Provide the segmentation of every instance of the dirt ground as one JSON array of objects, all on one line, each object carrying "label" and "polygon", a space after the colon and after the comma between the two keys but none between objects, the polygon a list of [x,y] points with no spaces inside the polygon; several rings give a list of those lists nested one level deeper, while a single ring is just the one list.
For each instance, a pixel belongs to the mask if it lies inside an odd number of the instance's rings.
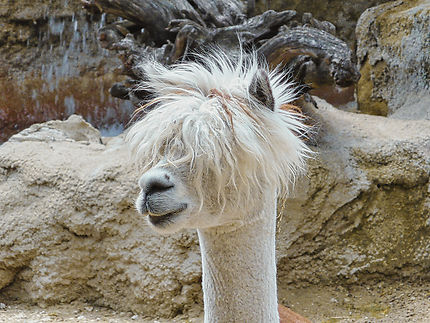
[{"label": "dirt ground", "polygon": [[382,282],[358,286],[312,287],[301,289],[294,289],[282,291],[279,296],[281,303],[315,322],[329,323],[342,322],[393,322],[397,323],[406,322],[422,322],[430,323],[430,282],[413,283],[397,282],[386,283]]},{"label": "dirt ground", "polygon": [[[279,293],[280,302],[307,317],[313,322],[331,323],[344,322],[430,322],[430,284],[426,282],[407,283],[403,282],[386,283],[380,282],[363,286],[316,286],[298,289],[294,288],[284,290]],[[146,318],[130,312],[118,312],[107,308],[94,306],[90,304],[76,303],[51,306],[44,308],[38,306],[20,303],[16,300],[0,299],[0,322],[10,323],[19,322],[25,323],[48,322],[106,322],[113,323],[140,322],[144,323],[155,322],[163,323],[172,322],[197,323],[202,321],[202,317],[194,318],[182,317],[166,320],[161,319],[157,320]]]}]

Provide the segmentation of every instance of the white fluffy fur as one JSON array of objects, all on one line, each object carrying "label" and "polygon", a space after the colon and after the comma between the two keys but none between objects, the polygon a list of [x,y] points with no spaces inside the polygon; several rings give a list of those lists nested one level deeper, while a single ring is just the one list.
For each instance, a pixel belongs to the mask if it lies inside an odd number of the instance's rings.
[{"label": "white fluffy fur", "polygon": [[[275,103],[274,112],[250,94],[249,87],[254,76],[260,76],[265,81],[263,89],[268,89],[266,75],[257,70],[261,67],[255,56],[241,56],[237,59],[229,59],[224,53],[202,58],[203,63],[189,63],[168,67],[156,63],[145,66],[147,81],[141,86],[155,94],[151,104],[155,107],[144,118],[133,125],[127,136],[139,163],[145,167],[139,183],[142,190],[136,204],[140,213],[149,214],[148,221],[154,230],[163,233],[175,232],[183,228],[197,228],[202,254],[205,322],[279,322],[277,307],[275,247],[276,194],[286,194],[288,185],[303,168],[305,158],[309,151],[299,138],[305,129],[298,115],[280,109],[281,105],[288,103],[295,98],[294,86],[282,81],[282,76],[274,72],[268,73]],[[151,183],[166,183],[164,190],[150,190]]]},{"label": "white fluffy fur", "polygon": [[[300,138],[305,128],[297,114],[279,109],[281,105],[291,102],[295,97],[295,87],[290,83],[282,81],[283,75],[268,71],[276,107],[273,112],[249,94],[248,89],[253,76],[259,68],[267,69],[267,66],[260,64],[255,55],[246,56],[242,53],[237,59],[231,59],[222,53],[200,57],[201,63],[194,62],[165,67],[157,63],[147,64],[144,68],[148,79],[140,86],[155,93],[152,103],[157,106],[141,120],[135,123],[128,133],[127,138],[138,161],[146,171],[163,161],[176,167],[183,165],[189,167],[188,180],[196,190],[202,204],[207,202],[208,186],[211,196],[217,196],[218,208],[221,212],[228,201],[238,207],[249,201],[250,195],[264,190],[267,185],[275,186],[279,194],[287,193],[287,183],[292,182],[298,173],[303,169],[304,161],[309,151]],[[212,95],[214,89],[223,96]]]}]

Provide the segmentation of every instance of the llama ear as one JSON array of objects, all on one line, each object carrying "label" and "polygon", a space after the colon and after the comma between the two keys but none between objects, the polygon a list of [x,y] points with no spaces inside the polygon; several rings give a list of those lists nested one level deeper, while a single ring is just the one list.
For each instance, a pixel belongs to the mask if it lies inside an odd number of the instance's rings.
[{"label": "llama ear", "polygon": [[262,69],[258,69],[254,75],[250,84],[249,89],[249,93],[255,98],[268,108],[273,111],[274,109],[274,100],[270,83],[269,77],[266,71]]}]

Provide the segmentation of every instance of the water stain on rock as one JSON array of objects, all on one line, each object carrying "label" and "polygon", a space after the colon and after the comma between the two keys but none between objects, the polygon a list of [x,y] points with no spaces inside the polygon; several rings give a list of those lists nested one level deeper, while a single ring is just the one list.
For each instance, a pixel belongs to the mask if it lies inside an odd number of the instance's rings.
[{"label": "water stain on rock", "polygon": [[44,122],[53,119],[65,119],[73,113],[81,114],[88,122],[101,129],[103,135],[115,135],[123,130],[128,121],[133,109],[129,103],[110,97],[109,88],[115,83],[123,79],[116,70],[121,62],[113,54],[101,48],[97,39],[97,30],[105,25],[111,18],[104,14],[88,15],[81,8],[80,0],[59,0],[52,1],[25,2],[18,4],[10,2],[0,8],[0,23],[3,27],[0,31],[0,95],[0,142],[7,140],[10,136],[24,129],[34,123]]}]

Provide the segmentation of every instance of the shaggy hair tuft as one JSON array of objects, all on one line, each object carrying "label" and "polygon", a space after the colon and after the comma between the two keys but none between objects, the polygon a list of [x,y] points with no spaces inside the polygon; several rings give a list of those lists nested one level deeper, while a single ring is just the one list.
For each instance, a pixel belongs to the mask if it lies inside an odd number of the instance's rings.
[{"label": "shaggy hair tuft", "polygon": [[[147,106],[154,106],[148,114],[133,125],[126,136],[136,158],[145,171],[161,163],[175,167],[188,167],[188,180],[200,197],[201,207],[205,203],[210,204],[218,210],[223,210],[227,203],[239,207],[250,200],[254,200],[253,195],[275,186],[280,195],[287,195],[289,185],[304,168],[306,157],[311,153],[302,140],[307,127],[303,124],[301,116],[293,111],[285,111],[280,107],[296,99],[297,90],[293,83],[285,81],[285,75],[275,71],[269,72],[267,66],[258,61],[255,55],[247,55],[242,53],[234,59],[221,52],[199,57],[199,62],[183,63],[167,67],[155,62],[144,66],[146,79],[140,87],[155,94]],[[273,112],[250,94],[249,89],[254,74],[261,68],[267,71],[275,103]]]}]

